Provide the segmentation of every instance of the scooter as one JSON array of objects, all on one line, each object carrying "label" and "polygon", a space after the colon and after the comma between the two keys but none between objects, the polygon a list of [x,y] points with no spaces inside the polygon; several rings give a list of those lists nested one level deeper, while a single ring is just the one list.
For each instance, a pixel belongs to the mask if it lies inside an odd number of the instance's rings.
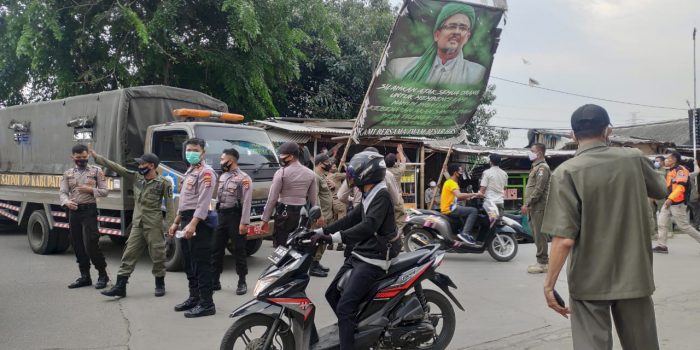
[{"label": "scooter", "polygon": [[[393,259],[385,277],[375,282],[370,298],[363,302],[359,308],[356,335],[356,349],[394,349],[398,348],[445,349],[453,338],[456,324],[455,312],[447,295],[461,310],[465,311],[448,288],[457,288],[449,277],[436,271],[443,261],[445,252],[439,249],[439,245],[428,245],[413,252],[401,254]],[[279,246],[269,258],[272,264],[262,273],[254,289],[255,299],[241,306],[229,315],[236,320],[225,333],[219,349],[260,349],[303,350],[338,349],[340,344],[337,323],[317,330],[315,323],[316,305],[307,296],[305,292],[310,280],[308,272],[318,245],[312,245],[310,239],[314,232],[303,226],[321,216],[319,207],[314,207],[309,212],[308,220],[303,209],[300,227],[289,236],[288,242],[289,248]],[[428,280],[438,286],[444,294],[421,287]],[[337,287],[341,292],[352,270],[341,276]]]},{"label": "scooter", "polygon": [[516,228],[524,232],[517,222],[507,217],[501,217],[491,221],[485,210],[479,205],[479,211],[474,230],[477,244],[473,245],[462,242],[457,236],[464,224],[460,219],[442,214],[437,211],[411,209],[407,216],[404,232],[404,250],[413,251],[432,244],[440,244],[447,252],[462,253],[473,253],[480,254],[487,250],[492,258],[500,262],[510,261],[517,255],[518,243]]}]

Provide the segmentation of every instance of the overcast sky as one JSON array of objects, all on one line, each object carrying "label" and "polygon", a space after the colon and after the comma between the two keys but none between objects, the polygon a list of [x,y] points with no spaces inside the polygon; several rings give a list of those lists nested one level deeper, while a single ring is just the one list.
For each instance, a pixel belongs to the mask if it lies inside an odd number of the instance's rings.
[{"label": "overcast sky", "polygon": [[[693,27],[700,25],[700,0],[508,0],[509,7],[500,45],[493,64],[490,83],[497,85],[495,107],[498,113],[491,124],[512,127],[568,128],[570,115],[579,106],[586,103],[598,103],[607,109],[615,126],[688,117],[686,111],[652,108],[598,101],[551,92],[497,80],[493,76],[527,83],[529,78],[536,79],[544,87],[597,97],[643,104],[682,108],[686,108],[686,99],[693,103]],[[512,131],[508,146],[521,147],[527,143],[524,131]],[[402,0],[392,0],[397,5]],[[523,58],[531,63],[525,64]]]}]

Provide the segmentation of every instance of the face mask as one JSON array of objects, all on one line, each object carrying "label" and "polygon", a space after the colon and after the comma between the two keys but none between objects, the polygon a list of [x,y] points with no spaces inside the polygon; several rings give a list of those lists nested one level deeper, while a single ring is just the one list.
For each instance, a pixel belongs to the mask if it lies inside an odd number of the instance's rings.
[{"label": "face mask", "polygon": [[654,166],[656,169],[660,169],[661,167],[661,163],[657,161],[655,163],[654,161]]},{"label": "face mask", "polygon": [[201,155],[199,152],[195,152],[187,151],[186,154],[186,159],[188,163],[192,165],[196,165],[200,163],[201,161]]},{"label": "face mask", "polygon": [[138,173],[144,176],[150,172],[150,169],[147,167],[139,167],[138,169]]},{"label": "face mask", "polygon": [[87,166],[88,162],[89,161],[85,159],[81,159],[79,160],[74,160],[75,164],[80,168],[85,168]]},{"label": "face mask", "polygon": [[230,163],[231,162],[224,162],[226,163],[221,163],[221,170],[224,172],[229,172],[231,168]]},{"label": "face mask", "polygon": [[528,159],[529,157],[530,161],[533,161],[538,158],[537,154],[531,151],[528,151]]},{"label": "face mask", "polygon": [[283,167],[285,167],[289,164],[287,160],[289,158],[280,158],[280,165]]}]

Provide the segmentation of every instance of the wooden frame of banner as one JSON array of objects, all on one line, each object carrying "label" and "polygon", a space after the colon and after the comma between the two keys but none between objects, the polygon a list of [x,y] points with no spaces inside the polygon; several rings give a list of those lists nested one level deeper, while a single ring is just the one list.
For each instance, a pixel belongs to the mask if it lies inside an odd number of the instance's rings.
[{"label": "wooden frame of banner", "polygon": [[[442,180],[448,164],[453,149],[453,145],[451,145],[447,152],[445,160],[442,167],[436,188],[436,189],[440,188],[441,183],[442,185]],[[436,194],[434,193],[428,208],[427,209],[431,211],[435,202]]]}]

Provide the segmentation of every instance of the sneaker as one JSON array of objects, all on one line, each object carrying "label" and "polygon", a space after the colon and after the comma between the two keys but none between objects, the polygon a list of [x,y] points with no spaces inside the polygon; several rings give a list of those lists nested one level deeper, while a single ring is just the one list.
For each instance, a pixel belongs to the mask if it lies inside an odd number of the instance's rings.
[{"label": "sneaker", "polygon": [[457,235],[459,239],[468,244],[472,245],[476,245],[476,242],[474,238],[469,234],[468,234],[461,233]]},{"label": "sneaker", "polygon": [[537,274],[546,273],[548,270],[548,266],[549,265],[545,264],[536,263],[527,267],[527,272],[531,274]]},{"label": "sneaker", "polygon": [[655,253],[668,254],[668,248],[663,246],[657,246],[652,249],[652,251]]}]

